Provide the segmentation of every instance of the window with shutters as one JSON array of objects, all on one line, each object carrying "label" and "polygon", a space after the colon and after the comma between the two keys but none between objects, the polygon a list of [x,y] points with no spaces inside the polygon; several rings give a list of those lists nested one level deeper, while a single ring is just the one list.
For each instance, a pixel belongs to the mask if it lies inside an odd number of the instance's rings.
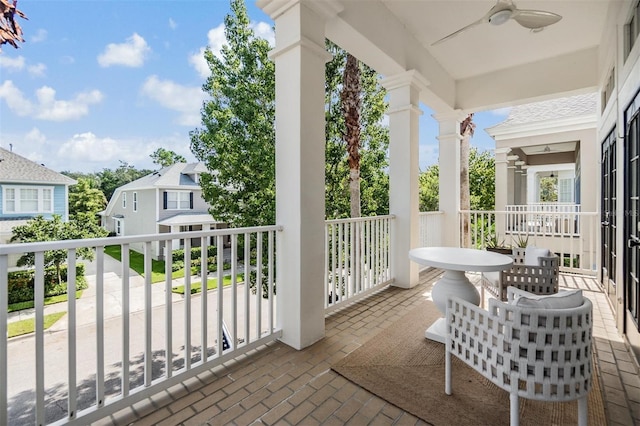
[{"label": "window with shutters", "polygon": [[191,208],[191,193],[186,191],[166,191],[165,208],[168,210],[187,210]]},{"label": "window with shutters", "polygon": [[133,192],[133,211],[136,212],[138,211],[138,199],[137,192]]}]

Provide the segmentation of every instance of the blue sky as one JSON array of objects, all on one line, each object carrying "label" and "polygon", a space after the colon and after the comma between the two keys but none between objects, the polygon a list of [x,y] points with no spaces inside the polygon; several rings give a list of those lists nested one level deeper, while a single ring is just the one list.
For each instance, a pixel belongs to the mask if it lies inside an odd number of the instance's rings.
[{"label": "blue sky", "polygon": [[[207,70],[202,53],[207,44],[215,53],[224,42],[223,21],[229,10],[229,0],[188,1],[145,0],[141,1],[41,1],[22,0],[18,6],[29,17],[28,21],[21,20],[26,42],[17,50],[5,44],[0,55],[0,145],[8,150],[11,143],[15,152],[55,170],[91,172],[117,167],[120,159],[139,168],[154,168],[149,155],[159,147],[173,150],[194,161],[189,149],[189,131],[200,126],[200,107],[207,96],[201,89]],[[437,124],[426,106],[420,129],[421,169],[437,161]],[[493,149],[494,142],[483,129],[503,120],[506,116],[501,112],[476,113],[477,131],[471,143],[483,149]],[[246,4],[255,32],[272,41],[271,20],[250,1]]]}]

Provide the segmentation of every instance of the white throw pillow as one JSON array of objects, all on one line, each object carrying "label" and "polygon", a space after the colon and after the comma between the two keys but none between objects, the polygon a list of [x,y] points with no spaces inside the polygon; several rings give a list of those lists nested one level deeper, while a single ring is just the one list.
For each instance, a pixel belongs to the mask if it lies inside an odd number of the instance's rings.
[{"label": "white throw pillow", "polygon": [[549,257],[549,250],[542,248],[538,248],[534,246],[527,246],[525,250],[524,264],[532,266],[539,266],[541,265],[539,257]]},{"label": "white throw pillow", "polygon": [[571,290],[561,291],[552,295],[536,295],[524,296],[520,297],[515,300],[515,305],[521,307],[545,309],[568,309],[582,306],[583,300],[582,290],[577,289],[575,290]]}]

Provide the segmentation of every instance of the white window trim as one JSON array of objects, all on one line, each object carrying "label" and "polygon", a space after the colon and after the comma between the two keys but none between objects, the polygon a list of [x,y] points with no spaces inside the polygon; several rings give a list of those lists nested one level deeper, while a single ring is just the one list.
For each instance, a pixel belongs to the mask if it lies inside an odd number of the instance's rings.
[{"label": "white window trim", "polygon": [[133,212],[137,212],[138,210],[138,196],[137,192],[133,192],[133,201],[132,199],[133,204],[132,209],[133,207]]},{"label": "white window trim", "polygon": [[[3,186],[3,214],[54,214],[54,208],[55,188],[51,186],[24,186],[20,185],[18,186]],[[36,211],[28,210],[21,210],[21,202],[20,191],[25,189],[28,190],[37,190],[37,201],[38,207]],[[15,207],[13,211],[7,211],[7,190],[13,189],[15,196],[14,203],[15,201]],[[46,190],[50,191],[51,197],[50,197],[48,209],[46,208],[44,198],[44,191]]]},{"label": "white window trim", "polygon": [[[167,193],[167,209],[165,210],[190,210],[190,195],[191,191],[177,190],[173,190],[175,191],[166,191]],[[170,193],[183,194],[187,194],[186,203],[187,201],[187,207],[185,208],[181,208],[180,205],[180,196],[178,196],[177,204],[176,208],[170,208],[169,205],[169,200],[168,198]]]},{"label": "white window trim", "polygon": [[122,208],[125,209],[126,209],[127,205],[127,201],[126,192],[123,191],[122,194]]},{"label": "white window trim", "polygon": [[116,236],[120,236],[124,235],[124,222],[121,218],[117,218],[113,217],[114,223],[114,231],[116,235]]}]

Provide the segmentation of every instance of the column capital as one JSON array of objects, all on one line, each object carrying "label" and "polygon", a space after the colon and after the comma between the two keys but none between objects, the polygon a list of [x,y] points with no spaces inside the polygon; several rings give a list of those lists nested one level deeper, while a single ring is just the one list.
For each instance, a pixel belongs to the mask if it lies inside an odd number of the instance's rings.
[{"label": "column capital", "polygon": [[501,163],[509,163],[508,154],[511,150],[511,148],[497,148],[494,150],[495,154],[495,160],[496,164]]},{"label": "column capital", "polygon": [[280,46],[273,49],[268,53],[268,57],[273,61],[280,56],[296,48],[301,48],[309,51],[317,56],[326,62],[332,61],[333,55],[325,50],[324,46],[319,45],[310,39],[304,36],[285,46]]},{"label": "column capital", "polygon": [[381,79],[380,83],[388,91],[409,86],[421,91],[425,90],[431,83],[426,79],[416,70],[410,70]]},{"label": "column capital", "polygon": [[342,5],[335,0],[314,1],[296,0],[257,0],[255,4],[274,20],[283,14],[291,8],[299,4],[303,4],[327,20],[333,18],[339,14],[344,8]]},{"label": "column capital", "polygon": [[452,111],[432,114],[433,118],[440,123],[450,122],[451,121],[455,121],[459,123],[463,121],[467,116],[469,114],[460,109],[457,109]]}]

